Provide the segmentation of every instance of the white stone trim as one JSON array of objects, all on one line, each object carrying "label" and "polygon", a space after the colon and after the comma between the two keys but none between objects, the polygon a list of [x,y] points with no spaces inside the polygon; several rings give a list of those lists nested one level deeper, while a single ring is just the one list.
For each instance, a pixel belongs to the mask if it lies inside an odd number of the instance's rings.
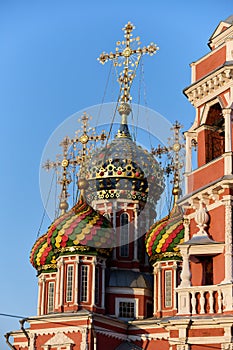
[{"label": "white stone trim", "polygon": [[224,196],[223,201],[223,202],[225,206],[225,277],[223,283],[232,283],[233,279],[233,275],[232,256],[232,200],[231,196]]},{"label": "white stone trim", "polygon": [[138,305],[139,307],[139,302],[138,298],[128,298],[116,297],[115,300],[115,315],[118,319],[119,317],[119,306],[120,302],[125,302],[134,303],[135,317],[136,318],[140,317],[138,315],[139,309]]},{"label": "white stone trim", "polygon": [[185,93],[191,103],[196,107],[198,107],[212,99],[226,90],[231,87],[232,83],[233,71],[232,66],[225,66],[218,69],[207,76],[202,78],[198,81],[185,90]]},{"label": "white stone trim", "polygon": [[67,350],[71,350],[71,347],[74,343],[74,341],[66,335],[65,336],[64,332],[60,331],[61,332],[58,332],[43,345],[41,346],[46,350],[47,350],[51,347],[55,347],[59,350],[63,347],[65,346]]},{"label": "white stone trim", "polygon": [[148,296],[152,296],[152,292],[147,289],[141,288],[136,288],[124,287],[126,288],[120,287],[107,287],[106,291],[107,293],[116,294],[133,295],[139,295]]},{"label": "white stone trim", "polygon": [[225,337],[223,336],[210,336],[212,337],[204,336],[199,336],[197,337],[190,337],[187,339],[187,343],[192,344],[220,344],[224,342],[225,341]]}]

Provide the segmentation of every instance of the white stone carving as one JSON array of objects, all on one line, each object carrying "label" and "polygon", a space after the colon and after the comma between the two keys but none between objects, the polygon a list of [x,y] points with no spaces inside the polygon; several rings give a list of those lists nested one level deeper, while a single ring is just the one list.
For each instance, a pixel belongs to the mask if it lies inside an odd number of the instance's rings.
[{"label": "white stone carving", "polygon": [[65,346],[74,344],[74,341],[62,332],[58,332],[43,345],[43,347],[56,346]]},{"label": "white stone carving", "polygon": [[193,236],[207,236],[207,231],[206,233],[205,229],[209,220],[209,215],[208,215],[206,207],[205,207],[203,202],[200,202],[200,206],[198,210],[196,210],[195,220],[199,229],[199,231]]},{"label": "white stone carving", "polygon": [[221,88],[225,86],[231,81],[232,77],[232,70],[231,68],[225,69],[227,68],[222,68],[218,73],[216,72],[212,74],[203,80],[200,81],[193,85],[189,88],[187,89],[186,94],[187,95],[189,100],[193,105],[197,105],[201,104],[202,100],[205,98],[210,98],[210,95],[214,93],[217,94]]}]

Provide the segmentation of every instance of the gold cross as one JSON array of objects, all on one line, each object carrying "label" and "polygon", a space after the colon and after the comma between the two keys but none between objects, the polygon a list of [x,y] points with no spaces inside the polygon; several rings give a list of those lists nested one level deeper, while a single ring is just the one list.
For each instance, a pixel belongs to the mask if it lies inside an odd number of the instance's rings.
[{"label": "gold cross", "polygon": [[103,64],[109,60],[112,60],[115,66],[121,67],[123,64],[123,69],[119,76],[118,81],[120,84],[120,89],[122,93],[121,98],[121,102],[127,102],[131,100],[130,91],[131,86],[134,79],[136,75],[136,70],[138,65],[141,58],[144,54],[154,55],[159,48],[153,43],[151,43],[147,46],[140,48],[140,37],[132,38],[132,32],[135,28],[131,22],[128,22],[123,29],[125,40],[121,41],[117,41],[116,45],[117,45],[115,53],[111,52],[109,54],[104,52],[98,58],[99,62]]},{"label": "gold cross", "polygon": [[62,174],[61,178],[59,178],[58,182],[61,186],[60,202],[59,207],[63,214],[68,208],[68,206],[67,199],[69,195],[68,192],[68,187],[71,182],[71,178],[70,174],[68,170],[69,165],[71,165],[75,166],[76,162],[68,154],[69,148],[71,147],[72,143],[69,137],[67,135],[58,146],[62,146],[62,160],[59,159],[59,155],[57,155],[57,159],[56,161],[52,161],[48,160],[41,166],[48,171],[51,169],[56,169],[60,167],[62,168]]},{"label": "gold cross", "polygon": [[171,129],[173,133],[172,137],[168,139],[168,146],[164,146],[158,145],[157,149],[153,148],[152,149],[151,153],[159,158],[161,158],[162,154],[167,154],[167,155],[168,160],[169,158],[170,164],[166,165],[165,169],[164,170],[167,175],[173,173],[173,190],[179,188],[181,180],[181,170],[183,167],[182,153],[182,149],[185,147],[183,139],[180,130],[183,126],[177,121],[176,120]]},{"label": "gold cross", "polygon": [[[67,135],[59,145],[62,147],[62,160],[59,160],[59,156],[57,156],[57,160],[53,162],[53,161],[48,160],[41,166],[48,171],[53,168],[58,169],[56,168],[62,167],[62,175],[58,182],[61,186],[60,202],[59,207],[61,209],[61,213],[63,213],[68,209],[68,205],[67,200],[69,196],[68,187],[72,180],[69,169],[70,166],[76,167],[74,166],[80,165],[80,173],[84,171],[85,167],[85,163],[88,152],[87,143],[90,141],[102,141],[106,139],[106,134],[102,131],[101,135],[95,135],[93,131],[91,135],[88,135],[88,128],[89,124],[88,121],[89,119],[85,112],[81,118],[82,126],[82,134],[71,140]],[[79,151],[77,147],[78,143],[81,143],[82,147],[80,156]],[[69,148],[73,147],[72,151],[69,154]],[[80,132],[76,131],[76,135]],[[81,175],[84,176],[84,174]]]},{"label": "gold cross", "polygon": [[89,122],[88,122],[90,118],[89,118],[85,112],[81,118],[82,126],[82,133],[79,137],[78,134],[78,130],[76,133],[77,137],[71,141],[75,144],[80,143],[81,143],[82,147],[81,154],[76,155],[76,162],[83,167],[82,172],[84,172],[85,163],[88,152],[87,146],[88,142],[93,141],[97,142],[98,141],[103,141],[105,140],[107,136],[105,134],[103,130],[100,135],[96,135],[93,133],[88,135]]}]

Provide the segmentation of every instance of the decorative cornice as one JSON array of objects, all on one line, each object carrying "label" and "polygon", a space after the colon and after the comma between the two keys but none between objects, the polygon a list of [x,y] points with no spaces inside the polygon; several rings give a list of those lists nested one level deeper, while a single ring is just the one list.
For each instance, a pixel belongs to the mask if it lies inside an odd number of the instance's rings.
[{"label": "decorative cornice", "polygon": [[62,331],[58,332],[43,345],[42,347],[49,346],[63,345],[67,345],[74,344],[74,341],[63,333],[64,332],[60,332]]},{"label": "decorative cornice", "polygon": [[227,84],[232,80],[233,76],[233,66],[225,66],[218,68],[216,71],[209,75],[205,78],[200,79],[200,80],[193,84],[188,88],[184,90],[185,95],[186,95],[191,103],[195,106],[197,106],[203,103],[204,103],[204,99],[214,93],[215,94],[219,94],[219,90],[223,87],[227,87]]},{"label": "decorative cornice", "polygon": [[[226,188],[232,188],[233,182],[232,184],[233,176],[223,176],[223,177],[216,180],[211,183],[207,184],[201,188],[198,189],[181,198],[178,202],[178,205],[188,208],[191,206],[196,209],[199,205],[200,200],[208,206],[208,210],[210,210],[221,205],[220,196],[222,192]],[[210,198],[211,199],[215,202],[209,205]],[[194,216],[192,215],[194,214],[190,215],[189,214],[189,218]],[[195,171],[191,173],[193,174]],[[200,167],[198,170],[201,169]]]}]

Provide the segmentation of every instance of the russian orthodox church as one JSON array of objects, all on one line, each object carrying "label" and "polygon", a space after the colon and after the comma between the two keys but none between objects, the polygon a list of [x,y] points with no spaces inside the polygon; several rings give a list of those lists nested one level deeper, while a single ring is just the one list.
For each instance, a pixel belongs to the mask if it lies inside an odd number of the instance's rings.
[{"label": "russian orthodox church", "polygon": [[[130,98],[130,88],[134,75],[130,67],[130,55],[154,54],[157,49],[154,44],[141,48],[131,49],[133,27],[129,22],[125,27],[125,48],[109,54],[103,53],[99,59],[102,64],[111,59],[117,66],[118,59],[123,59],[123,70],[119,78],[122,92],[118,108],[121,119],[121,124],[115,138],[103,148],[96,151],[89,165],[84,165],[85,149],[81,158],[75,161],[82,165],[79,177],[79,197],[74,206],[68,210],[67,195],[67,171],[70,160],[64,155],[61,165],[63,169],[62,191],[59,216],[54,220],[46,233],[37,239],[30,254],[30,260],[38,275],[38,298],[37,315],[20,321],[20,330],[6,333],[6,342],[12,350],[34,349],[53,350],[119,350],[136,349],[153,350],[157,349],[166,350],[233,349],[233,275],[232,252],[232,209],[233,183],[232,160],[233,42],[233,15],[218,24],[208,44],[211,51],[191,65],[192,77],[191,85],[185,89],[184,93],[196,110],[196,117],[190,129],[185,132],[186,147],[185,184],[185,192],[180,197],[179,176],[174,158],[173,207],[167,216],[156,222],[156,205],[164,189],[163,172],[159,163],[151,153],[137,145],[131,136],[126,117],[131,113]],[[197,167],[193,171],[192,158],[194,146],[197,150]],[[79,141],[84,147],[89,139],[85,129]],[[181,145],[178,140],[173,146],[173,152],[179,152]]]}]

